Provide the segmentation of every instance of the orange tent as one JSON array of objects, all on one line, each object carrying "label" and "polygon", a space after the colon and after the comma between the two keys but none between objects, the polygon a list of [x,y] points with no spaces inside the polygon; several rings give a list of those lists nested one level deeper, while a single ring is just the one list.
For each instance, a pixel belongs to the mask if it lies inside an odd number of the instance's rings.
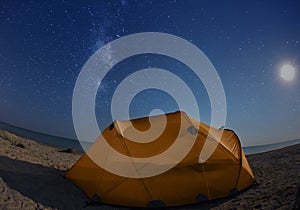
[{"label": "orange tent", "polygon": [[[254,183],[254,176],[243,151],[239,140],[236,134],[232,131],[227,129],[223,130],[215,129],[192,118],[183,112],[179,111],[168,115],[155,116],[127,121],[114,121],[114,123],[104,130],[102,134],[89,149],[74,165],[65,175],[69,179],[78,186],[90,197],[96,197],[101,199],[101,201],[107,204],[144,207],[159,206],[172,206],[188,204],[225,197],[231,195],[248,187]],[[106,166],[110,166],[117,162],[121,162],[121,164],[117,165],[126,169],[128,162],[123,164],[121,159],[110,159],[113,150],[127,157],[145,160],[149,157],[160,155],[168,150],[176,141],[180,141],[184,144],[192,140],[193,138],[191,149],[187,150],[187,154],[181,158],[179,162],[175,161],[177,153],[181,155],[180,151],[169,155],[168,161],[162,161],[161,166],[169,164],[173,164],[174,166],[160,174],[155,175],[155,168],[148,170],[149,174],[154,171],[154,175],[138,177],[125,176],[113,172],[114,168],[107,169]],[[150,128],[150,124],[152,128],[157,129],[164,126],[164,130],[155,140],[148,142],[138,142],[127,139],[126,136],[132,132],[134,128],[141,131],[146,131]],[[201,160],[201,152],[205,144],[215,149],[207,160]],[[109,146],[100,153],[104,140]],[[221,134],[219,142],[216,138],[217,134]],[[145,162],[141,170],[150,164]],[[163,121],[167,123],[162,125]]]}]

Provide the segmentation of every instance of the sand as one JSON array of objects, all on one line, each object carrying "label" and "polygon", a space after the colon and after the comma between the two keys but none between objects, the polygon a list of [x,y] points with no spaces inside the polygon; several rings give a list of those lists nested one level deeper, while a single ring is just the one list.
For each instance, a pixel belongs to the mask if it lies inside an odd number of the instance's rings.
[{"label": "sand", "polygon": [[[72,166],[80,157],[81,153],[68,153],[60,152],[64,148],[60,148],[44,145],[31,140],[19,137],[6,131],[0,130],[0,209],[108,209],[130,209],[113,206],[93,204],[83,207],[91,201],[83,192],[69,181],[63,177],[64,172]],[[299,205],[299,192],[297,200],[297,189],[299,188],[300,166],[300,144],[269,152],[258,154],[248,156],[248,160],[253,170],[258,184],[248,189],[241,192],[233,197],[215,201],[167,209],[272,209],[292,209],[296,207],[296,199]]]}]

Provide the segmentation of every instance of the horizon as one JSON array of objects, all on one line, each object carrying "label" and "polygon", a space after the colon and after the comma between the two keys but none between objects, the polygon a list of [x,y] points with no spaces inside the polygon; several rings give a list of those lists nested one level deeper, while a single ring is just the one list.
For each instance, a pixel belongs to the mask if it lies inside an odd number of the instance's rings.
[{"label": "horizon", "polygon": [[[78,139],[73,139],[65,137],[60,136],[56,136],[52,134],[40,132],[24,128],[15,126],[10,124],[5,123],[0,121],[0,124],[5,124],[5,125],[10,127],[19,129],[34,133],[36,134],[50,136],[48,137],[61,138],[67,140],[74,141],[78,142]],[[272,145],[280,144],[289,142],[298,141],[300,140],[300,138],[295,138],[297,139],[291,139],[281,140],[277,142],[267,143],[269,144],[251,145],[242,145],[242,148],[258,147]],[[18,136],[25,138],[30,138],[29,136],[27,137],[23,135],[18,132],[5,129],[0,126],[0,129],[4,130],[17,135]],[[30,139],[38,142],[40,142],[40,139]],[[83,143],[87,143],[92,144],[91,142],[86,141],[82,141]],[[51,143],[48,144],[51,145]],[[136,118],[139,119],[141,118]]]}]

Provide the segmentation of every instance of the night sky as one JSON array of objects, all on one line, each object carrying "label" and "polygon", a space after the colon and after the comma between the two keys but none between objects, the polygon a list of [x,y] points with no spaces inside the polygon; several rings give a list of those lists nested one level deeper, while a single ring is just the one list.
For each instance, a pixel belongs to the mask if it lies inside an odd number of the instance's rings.
[{"label": "night sky", "polygon": [[[24,128],[53,135],[76,139],[72,118],[72,94],[77,77],[88,58],[105,44],[122,36],[140,32],[162,32],[172,34],[188,40],[202,50],[214,65],[223,83],[227,102],[227,119],[225,127],[235,130],[240,137],[243,146],[264,144],[293,139],[300,138],[300,1],[294,1],[179,1],[61,1],[2,1],[0,7],[0,121]],[[209,124],[210,120],[210,109],[209,98],[203,85],[184,64],[165,56],[146,54],[126,59],[115,66],[106,76],[98,90],[96,101],[96,113],[104,110],[106,114],[96,117],[101,130],[111,123],[112,118],[109,113],[111,97],[118,84],[129,74],[144,68],[155,67],[168,70],[182,77],[193,91],[198,101],[202,121]],[[178,109],[176,102],[165,92],[150,89],[137,95],[130,107],[130,116],[134,118],[148,115],[152,109],[159,108],[166,112],[172,112]],[[295,76],[289,81],[280,76],[280,70],[286,63],[295,70]],[[193,110],[182,110],[189,113]]]}]

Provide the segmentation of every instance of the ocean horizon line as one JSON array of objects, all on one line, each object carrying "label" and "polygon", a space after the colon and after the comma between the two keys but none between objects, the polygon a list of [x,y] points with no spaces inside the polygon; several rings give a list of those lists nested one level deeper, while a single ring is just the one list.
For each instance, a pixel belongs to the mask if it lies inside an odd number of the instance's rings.
[{"label": "ocean horizon line", "polygon": [[[95,142],[83,141],[79,142],[79,140],[77,139],[63,137],[36,131],[25,128],[20,127],[4,122],[0,121],[0,129],[5,130],[14,134],[21,137],[26,138],[42,143],[52,146],[55,146],[65,148],[73,148],[79,151],[84,152],[82,145],[83,144],[88,147],[92,145]],[[242,146],[243,149],[246,155],[256,154],[270,151],[282,148],[300,143],[300,139],[293,139],[289,140],[285,140],[268,144],[248,146]]]}]

